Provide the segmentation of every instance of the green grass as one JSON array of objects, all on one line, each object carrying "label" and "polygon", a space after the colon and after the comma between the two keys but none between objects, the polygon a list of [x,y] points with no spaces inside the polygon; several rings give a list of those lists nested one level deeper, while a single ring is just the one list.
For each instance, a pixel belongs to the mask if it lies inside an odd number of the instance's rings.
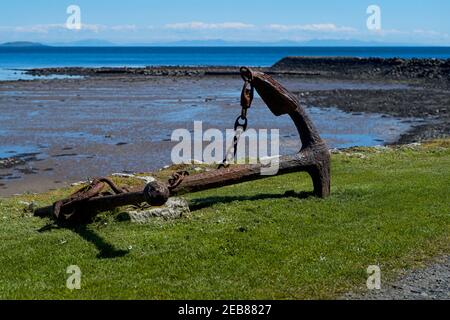
[{"label": "green grass", "polygon": [[[327,200],[299,197],[290,191],[312,191],[311,181],[306,174],[292,174],[189,195],[193,211],[191,217],[170,221],[156,220],[145,226],[115,220],[119,211],[102,215],[92,224],[74,229],[58,228],[37,232],[51,220],[33,217],[24,211],[19,201],[35,201],[45,206],[72,191],[62,190],[42,195],[28,195],[0,200],[0,298],[53,299],[260,299],[323,299],[336,298],[350,290],[364,290],[369,265],[378,264],[382,270],[382,281],[392,280],[402,271],[422,265],[437,255],[450,252],[450,211],[449,207],[450,181],[450,142],[443,140],[416,147],[406,147],[384,150],[360,148],[332,155],[332,196]],[[82,270],[81,290],[70,291],[66,287],[66,267],[77,264]]]}]

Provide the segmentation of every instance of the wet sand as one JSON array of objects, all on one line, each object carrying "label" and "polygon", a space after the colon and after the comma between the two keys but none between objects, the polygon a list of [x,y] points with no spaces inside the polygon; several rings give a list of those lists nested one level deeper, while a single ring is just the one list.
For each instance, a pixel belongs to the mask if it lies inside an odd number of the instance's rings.
[{"label": "wet sand", "polygon": [[[208,73],[174,74],[168,72],[157,75],[109,72],[72,79],[41,80],[0,82],[0,197],[25,192],[39,192],[67,185],[90,177],[106,175],[116,172],[148,172],[169,164],[171,148],[175,143],[171,141],[172,130],[179,128],[193,129],[193,121],[203,121],[204,128],[231,129],[239,110],[239,98],[242,81],[231,68],[222,71],[218,68]],[[282,72],[274,76],[289,89],[297,94],[331,147],[348,147],[354,145],[378,145],[414,141],[448,134],[448,110],[450,94],[444,86],[431,86],[429,81],[389,79],[379,80],[343,79],[339,77],[321,76],[312,72],[298,72],[294,74]],[[280,130],[282,154],[296,152],[300,147],[295,128],[288,117],[275,118],[258,97],[249,113],[250,128],[275,128]]]}]

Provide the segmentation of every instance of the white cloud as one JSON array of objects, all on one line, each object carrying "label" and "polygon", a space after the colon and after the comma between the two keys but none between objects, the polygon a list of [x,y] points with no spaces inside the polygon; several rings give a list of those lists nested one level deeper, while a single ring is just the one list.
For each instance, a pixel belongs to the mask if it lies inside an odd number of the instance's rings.
[{"label": "white cloud", "polygon": [[44,25],[33,25],[29,26],[9,27],[4,27],[5,29],[6,30],[14,32],[23,33],[47,33],[52,30],[56,30],[61,29],[65,27],[65,25],[61,24],[48,24]]},{"label": "white cloud", "polygon": [[283,32],[290,31],[299,31],[322,32],[356,32],[356,29],[350,27],[340,26],[330,23],[324,24],[317,24],[295,25],[270,24],[268,27],[270,30]]},{"label": "white cloud", "polygon": [[135,25],[119,25],[115,26],[107,27],[109,29],[115,31],[134,31],[138,30],[138,27]]},{"label": "white cloud", "polygon": [[410,43],[443,43],[448,44],[450,37],[448,33],[433,30],[419,29],[408,30],[386,29],[371,31],[364,29],[358,30],[352,27],[336,25],[332,23],[298,24],[275,24],[257,25],[240,22],[229,22],[211,23],[195,22],[174,23],[163,25],[136,25],[132,24],[114,25],[82,24],[82,30],[67,30],[65,23],[57,24],[41,24],[25,26],[0,26],[0,34],[3,40],[26,39],[24,40],[54,41],[64,39],[68,39],[92,37],[111,41],[132,42],[169,41],[200,39],[222,39],[230,41],[239,41],[251,39],[257,41],[277,41],[281,39],[285,40],[300,41],[315,39],[347,39],[381,41],[391,42],[406,41]]},{"label": "white cloud", "polygon": [[[90,31],[97,33],[108,29],[108,27],[102,25],[88,24],[83,24],[82,22],[81,26],[81,30]],[[66,27],[64,24],[64,29],[66,29]]]},{"label": "white cloud", "polygon": [[[6,26],[0,26],[0,31],[12,32],[23,33],[37,33],[46,34],[52,31],[63,31],[68,30],[65,24],[39,24],[41,25],[20,26],[16,27]],[[108,26],[96,24],[81,24],[81,31],[88,31],[98,33],[104,31],[134,31],[138,28],[134,25],[126,25]]]},{"label": "white cloud", "polygon": [[421,39],[425,38],[428,40],[442,39],[446,39],[450,37],[450,35],[446,33],[439,32],[434,30],[429,30],[417,29],[410,31],[405,31],[394,29],[382,29],[380,30],[369,31],[371,35],[376,35],[384,37],[408,37],[413,38],[420,37]]},{"label": "white cloud", "polygon": [[247,24],[240,22],[233,22],[215,23],[193,22],[189,22],[187,23],[179,23],[167,24],[163,27],[166,29],[177,30],[235,30],[250,29],[256,27],[251,24]]},{"label": "white cloud", "polygon": [[417,29],[412,32],[415,34],[427,36],[436,37],[441,37],[448,38],[449,36],[449,34],[445,33],[437,32],[439,31],[429,30]]}]

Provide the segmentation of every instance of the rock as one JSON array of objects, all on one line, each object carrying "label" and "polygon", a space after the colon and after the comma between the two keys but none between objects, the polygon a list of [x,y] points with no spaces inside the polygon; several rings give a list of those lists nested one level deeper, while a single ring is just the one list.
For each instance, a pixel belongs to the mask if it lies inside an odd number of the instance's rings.
[{"label": "rock", "polygon": [[150,176],[136,176],[135,178],[143,180],[148,184],[149,183],[154,182],[157,180],[154,177]]},{"label": "rock", "polygon": [[38,208],[38,204],[37,203],[33,201],[31,202],[23,201],[19,201],[19,204],[23,206],[24,206],[23,211],[25,213],[34,213],[34,211]]},{"label": "rock", "polygon": [[121,219],[130,220],[131,222],[143,224],[150,222],[154,217],[160,217],[166,219],[175,219],[191,215],[188,203],[185,199],[181,198],[174,197],[169,199],[165,205],[161,207],[153,207],[149,209],[128,211],[121,214]]},{"label": "rock", "polygon": [[70,185],[72,187],[80,186],[86,184],[90,182],[88,181],[78,181],[80,182],[75,182]]},{"label": "rock", "polygon": [[126,178],[133,178],[143,180],[148,184],[149,183],[156,181],[156,180],[154,177],[150,176],[139,176],[134,174],[124,173],[113,173],[112,176]]},{"label": "rock", "polygon": [[3,158],[5,159],[0,159],[0,169],[11,168],[15,167],[16,166],[21,165],[26,163],[24,159],[18,158]]},{"label": "rock", "polygon": [[115,173],[111,174],[111,176],[125,178],[132,178],[136,177],[132,174],[126,173]]}]

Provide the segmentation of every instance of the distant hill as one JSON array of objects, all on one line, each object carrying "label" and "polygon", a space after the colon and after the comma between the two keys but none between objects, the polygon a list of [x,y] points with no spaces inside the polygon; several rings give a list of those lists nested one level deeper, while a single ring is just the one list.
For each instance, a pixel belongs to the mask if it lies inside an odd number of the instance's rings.
[{"label": "distant hill", "polygon": [[23,41],[18,41],[16,42],[9,42],[1,44],[0,43],[0,47],[45,47],[47,46],[40,43]]},{"label": "distant hill", "polygon": [[317,40],[312,40],[301,42],[294,43],[297,45],[308,47],[370,47],[377,46],[375,47],[390,46],[409,46],[414,44],[402,43],[394,43],[371,41],[352,40],[328,39],[315,39]]}]

